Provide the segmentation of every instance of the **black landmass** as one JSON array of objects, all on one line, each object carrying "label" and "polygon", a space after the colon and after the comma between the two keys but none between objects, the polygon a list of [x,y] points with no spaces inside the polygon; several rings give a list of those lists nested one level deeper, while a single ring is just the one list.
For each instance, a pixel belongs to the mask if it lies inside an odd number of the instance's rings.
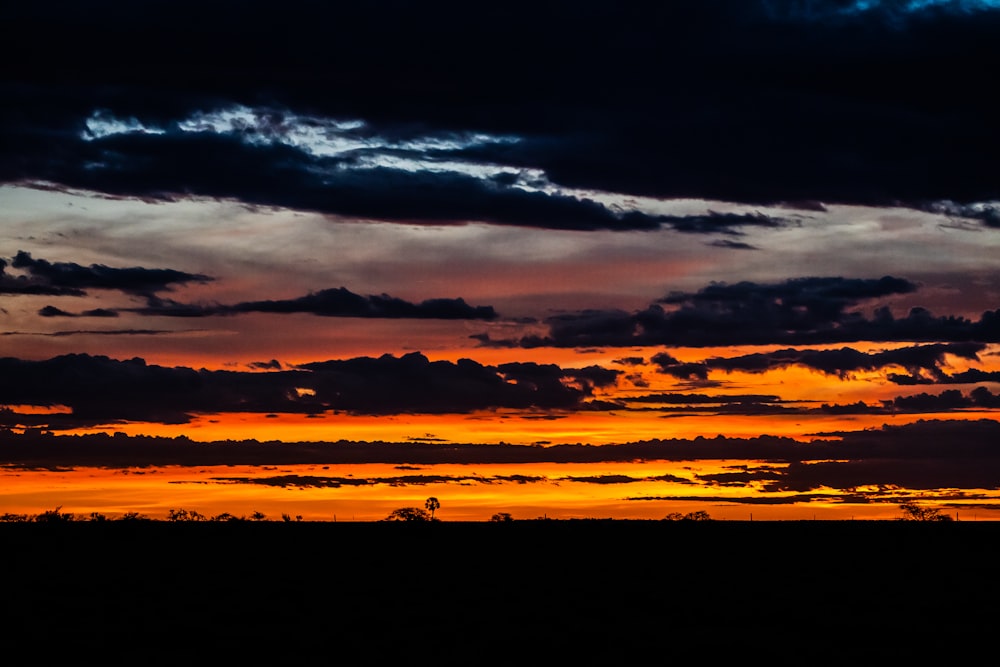
[{"label": "black landmass", "polygon": [[989,610],[1000,591],[1000,580],[992,574],[992,555],[1000,524],[985,522],[922,523],[895,521],[791,522],[682,522],[587,520],[504,523],[232,523],[96,522],[0,524],[0,559],[5,573],[0,628],[7,652],[20,657],[17,664],[122,663],[164,664],[250,661],[360,665],[441,664],[662,664],[764,659],[771,664],[869,664],[936,659],[959,663],[988,647],[996,615]]}]

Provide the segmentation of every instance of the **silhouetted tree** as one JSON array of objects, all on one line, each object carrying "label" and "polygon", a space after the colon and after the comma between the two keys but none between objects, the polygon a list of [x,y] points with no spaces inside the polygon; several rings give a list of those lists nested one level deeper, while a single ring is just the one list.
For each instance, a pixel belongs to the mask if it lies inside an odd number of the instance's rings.
[{"label": "silhouetted tree", "polygon": [[425,502],[425,506],[426,510],[430,512],[430,517],[433,522],[434,519],[434,514],[436,510],[440,507],[440,503],[436,497],[429,497]]},{"label": "silhouetted tree", "polygon": [[0,522],[26,522],[30,521],[29,515],[25,514],[17,514],[8,512],[0,516]]},{"label": "silhouetted tree", "polygon": [[48,510],[38,515],[34,519],[34,521],[40,523],[61,523],[72,522],[75,518],[73,513],[60,513],[61,505],[52,510]]},{"label": "silhouetted tree", "polygon": [[383,521],[427,522],[432,520],[430,514],[424,509],[413,507],[404,507],[392,511]]},{"label": "silhouetted tree", "polygon": [[708,521],[712,520],[708,512],[701,510],[700,511],[690,512],[686,514],[682,514],[678,512],[671,512],[666,515],[663,520],[670,521]]},{"label": "silhouetted tree", "polygon": [[167,521],[203,521],[207,518],[202,514],[194,510],[176,509],[169,509],[167,517]]},{"label": "silhouetted tree", "polygon": [[513,518],[511,514],[507,512],[498,512],[493,515],[490,519],[491,522],[512,522]]},{"label": "silhouetted tree", "polygon": [[903,520],[912,521],[953,521],[952,517],[943,513],[939,508],[927,507],[921,507],[914,501],[905,501],[899,505],[904,514]]},{"label": "silhouetted tree", "polygon": [[262,521],[266,520],[266,515],[260,511],[256,511],[249,517],[253,521]]},{"label": "silhouetted tree", "polygon": [[108,520],[106,515],[96,511],[89,514],[88,520],[94,522],[104,522]]}]

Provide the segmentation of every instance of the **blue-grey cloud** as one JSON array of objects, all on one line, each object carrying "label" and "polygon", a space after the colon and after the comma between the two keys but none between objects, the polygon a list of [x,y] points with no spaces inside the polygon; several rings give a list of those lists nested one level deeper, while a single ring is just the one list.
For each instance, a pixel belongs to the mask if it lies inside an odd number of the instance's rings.
[{"label": "blue-grey cloud", "polygon": [[498,316],[492,306],[472,306],[460,298],[436,298],[414,303],[385,294],[362,296],[341,287],[322,290],[292,299],[251,301],[232,304],[189,304],[154,296],[148,297],[146,307],[123,309],[130,312],[148,316],[191,318],[252,313],[272,313],[277,314],[310,313],[318,316],[397,319],[449,319],[492,320]]},{"label": "blue-grey cloud", "polygon": [[[452,223],[470,220],[566,229],[660,229],[729,232],[751,224],[784,224],[778,220],[684,220],[606,206],[583,193],[703,198],[760,204],[790,202],[905,203],[952,202],[990,227],[996,220],[981,207],[1000,200],[992,166],[1000,145],[1000,134],[987,106],[974,94],[1000,65],[995,45],[1000,9],[987,0],[845,2],[838,0],[683,0],[643,8],[564,0],[520,0],[477,8],[476,22],[457,0],[410,5],[377,0],[346,7],[291,0],[279,14],[252,0],[237,12],[188,0],[145,3],[143,12],[121,12],[112,0],[78,4],[44,0],[7,10],[0,42],[0,60],[9,64],[0,79],[6,104],[0,112],[0,181],[41,181],[120,195],[170,199],[193,194],[366,217]],[[253,118],[222,117],[234,109],[252,109]],[[510,44],[529,66],[511,67]],[[322,151],[306,150],[318,139],[327,140]]]},{"label": "blue-grey cloud", "polygon": [[[50,262],[46,260],[33,258],[29,252],[18,251],[9,265],[5,260],[0,259],[0,294],[13,294],[59,296],[85,296],[88,289],[117,290],[128,294],[151,296],[158,292],[169,290],[174,286],[195,282],[204,283],[212,280],[210,276],[188,273],[172,269],[154,269],[139,267],[117,268],[94,264],[85,266],[70,262]],[[65,317],[75,315],[53,306],[46,306],[38,313],[44,317]],[[91,317],[114,317],[114,311],[103,309],[93,309],[79,315]],[[25,275],[13,275],[6,273],[7,266],[24,271]]]}]

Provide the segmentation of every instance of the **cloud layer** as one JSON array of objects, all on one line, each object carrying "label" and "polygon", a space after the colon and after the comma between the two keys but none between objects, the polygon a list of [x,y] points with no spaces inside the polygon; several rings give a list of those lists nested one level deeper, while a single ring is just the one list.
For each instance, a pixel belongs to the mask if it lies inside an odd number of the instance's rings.
[{"label": "cloud layer", "polygon": [[[878,279],[851,279],[840,277],[805,277],[769,284],[742,282],[735,284],[716,283],[693,293],[672,293],[642,311],[592,310],[556,315],[546,319],[548,333],[515,339],[495,340],[488,335],[475,335],[484,345],[514,347],[573,347],[663,345],[691,347],[776,344],[809,345],[866,341],[958,341],[1000,342],[1000,310],[984,312],[978,321],[952,316],[935,316],[924,308],[914,307],[903,317],[896,318],[888,307],[877,307],[870,318],[854,309],[871,300],[915,292],[917,285],[905,279],[888,276]],[[673,367],[669,358],[660,363],[664,370]]]},{"label": "cloud layer", "polygon": [[[200,4],[152,3],[139,15],[119,11],[114,3],[71,4],[43,2],[8,10],[2,37],[3,89],[9,103],[0,114],[0,181],[31,180],[151,199],[202,195],[358,217],[438,223],[470,220],[561,229],[659,229],[732,232],[751,225],[781,226],[783,221],[751,217],[681,219],[634,207],[628,196],[699,198],[760,204],[781,202],[906,203],[918,208],[949,202],[952,210],[992,225],[1000,192],[991,170],[1000,135],[990,113],[974,94],[1000,65],[994,44],[1000,10],[991,2],[863,2],[779,0],[686,0],[643,9],[558,0],[479,7],[472,21],[464,5],[451,0],[411,6],[378,1],[346,8],[291,1],[279,15],[252,1],[236,13]],[[49,44],[86,58],[55,58]],[[510,56],[514,44],[523,66],[514,66]],[[175,35],[185,34],[185,47],[178,50]]]},{"label": "cloud layer", "polygon": [[53,262],[33,258],[30,253],[19,251],[9,266],[25,271],[27,275],[12,275],[4,273],[7,263],[0,258],[0,295],[86,296],[88,289],[117,290],[129,295],[146,298],[146,306],[138,308],[97,308],[75,313],[50,305],[41,308],[37,314],[46,318],[76,317],[113,318],[125,313],[153,316],[191,318],[248,313],[309,313],[321,316],[398,319],[447,319],[492,320],[498,316],[491,306],[471,306],[460,298],[438,298],[412,303],[386,294],[363,296],[354,293],[344,287],[325,289],[292,299],[250,301],[233,304],[188,304],[160,296],[160,292],[171,291],[173,286],[195,282],[204,283],[215,280],[207,275],[187,273],[171,269],[115,268],[95,264],[87,267],[71,262]]},{"label": "cloud layer", "polygon": [[596,388],[614,384],[619,372],[600,368],[564,369],[552,364],[508,363],[490,367],[465,358],[457,362],[431,361],[417,352],[398,357],[390,355],[308,363],[294,370],[267,372],[216,371],[150,365],[140,358],[122,361],[100,356],[73,354],[42,361],[0,358],[0,405],[27,405],[65,408],[69,410],[37,418],[8,411],[4,420],[7,426],[43,424],[56,429],[136,420],[174,424],[189,422],[194,414],[237,412],[318,414],[329,411],[374,415],[409,413],[462,413],[500,408],[563,410],[584,408]]}]

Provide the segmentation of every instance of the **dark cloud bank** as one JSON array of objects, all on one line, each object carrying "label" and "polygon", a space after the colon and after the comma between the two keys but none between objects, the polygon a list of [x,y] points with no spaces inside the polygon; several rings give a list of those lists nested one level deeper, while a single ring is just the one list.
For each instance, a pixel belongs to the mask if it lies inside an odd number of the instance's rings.
[{"label": "dark cloud bank", "polygon": [[[984,312],[977,321],[955,316],[936,316],[924,308],[914,307],[905,316],[896,317],[887,306],[877,307],[870,317],[860,311],[861,304],[882,298],[916,292],[917,284],[902,278],[888,276],[877,279],[852,279],[840,277],[804,277],[771,284],[744,282],[732,284],[716,283],[693,293],[671,293],[642,311],[592,310],[555,315],[546,320],[548,333],[513,339],[493,339],[487,334],[474,335],[483,345],[509,347],[600,347],[658,345],[689,347],[778,344],[803,345],[856,342],[924,341],[931,342],[1000,342],[1000,309]],[[838,361],[849,371],[852,363],[859,369],[878,360],[837,360],[832,353],[799,353],[796,361],[783,362],[779,357],[757,359],[757,363],[777,365],[797,363],[836,367]],[[674,369],[677,361],[668,356],[656,360],[667,373],[698,375],[698,367]],[[895,355],[903,362],[902,353],[885,353],[885,361]]]},{"label": "dark cloud bank", "polygon": [[[157,465],[267,465],[388,463],[407,466],[449,463],[597,463],[601,462],[741,460],[754,462],[722,473],[656,478],[621,475],[571,476],[560,479],[569,482],[627,485],[637,481],[659,481],[716,486],[753,486],[765,495],[746,498],[745,502],[785,503],[834,498],[836,488],[848,492],[842,502],[898,501],[900,490],[948,490],[953,498],[976,498],[965,490],[997,490],[1000,484],[1000,421],[922,421],[908,425],[824,434],[832,438],[803,443],[782,437],[672,439],[644,441],[617,445],[580,445],[526,446],[522,445],[358,442],[264,442],[252,441],[199,443],[183,438],[113,435],[60,436],[35,430],[22,435],[0,430],[0,462],[15,468],[51,468],[65,466],[99,466],[117,468]],[[529,483],[543,480],[534,475],[442,477],[423,472],[379,479],[322,476],[276,475],[259,478],[225,478],[218,481],[289,486],[340,486],[346,484],[416,484],[449,481],[460,483]],[[718,501],[739,502],[740,498],[718,497]],[[799,494],[783,497],[766,494],[790,493]],[[694,495],[689,500],[708,500]]]},{"label": "dark cloud bank", "polygon": [[782,400],[779,396],[757,395],[717,395],[670,393],[652,394],[630,397],[621,401],[631,409],[654,411],[670,416],[684,414],[749,415],[754,416],[784,414],[871,415],[918,414],[980,410],[994,410],[1000,408],[1000,396],[984,386],[979,386],[966,393],[953,389],[944,391],[939,394],[922,393],[908,396],[898,396],[871,404],[860,401],[850,404],[830,404],[812,405],[808,402]]},{"label": "dark cloud bank", "polygon": [[71,413],[35,416],[1,412],[5,424],[43,424],[55,428],[133,421],[186,423],[196,414],[232,412],[317,414],[334,411],[374,415],[408,413],[461,413],[499,408],[557,410],[585,409],[596,388],[613,384],[620,372],[596,367],[566,370],[552,364],[514,363],[486,366],[465,358],[457,362],[431,361],[418,352],[396,357],[390,355],[308,363],[296,369],[271,372],[214,371],[151,365],[138,358],[123,361],[82,354],[67,355],[43,361],[0,358],[0,405],[65,406]]},{"label": "dark cloud bank", "polygon": [[[879,2],[877,10],[849,11],[837,0],[683,0],[651,6],[548,0],[469,6],[463,2],[325,4],[291,0],[276,11],[270,3],[149,2],[127,10],[109,0],[81,3],[46,0],[5,7],[0,25],[0,84],[6,101],[0,115],[0,181],[33,181],[152,199],[199,195],[363,217],[440,222],[474,220],[565,229],[654,229],[664,226],[692,232],[733,231],[745,226],[786,224],[763,216],[674,218],[615,210],[559,188],[591,189],[661,197],[698,197],[759,204],[790,202],[904,203],[997,226],[997,209],[973,205],[1000,199],[994,166],[1000,135],[992,110],[978,94],[1000,68],[1000,10],[972,10],[957,3],[908,11],[899,3]],[[364,126],[342,126],[340,135],[363,144],[356,151],[323,156],[302,151],[292,140],[287,109],[311,119],[363,120]],[[264,125],[216,131],[180,131],[188,119],[238,104],[270,113]],[[442,167],[449,160],[504,168],[483,178]],[[124,123],[123,132],[85,134],[90,117]],[[369,157],[425,159],[417,170],[396,162],[364,163]],[[539,171],[554,189],[529,188]],[[474,132],[512,140],[471,141]]]},{"label": "dark cloud bank", "polygon": [[449,319],[492,320],[498,316],[492,306],[471,306],[460,298],[443,298],[431,299],[415,304],[386,294],[362,296],[341,287],[322,290],[292,299],[251,301],[229,305],[221,304],[186,304],[167,299],[153,297],[148,299],[146,307],[127,310],[142,315],[190,318],[251,313],[272,313],[277,314],[308,313],[320,316],[395,319]]},{"label": "dark cloud bank", "polygon": [[995,373],[967,371],[950,376],[944,369],[947,355],[969,360],[980,361],[980,355],[988,346],[983,343],[964,342],[960,343],[938,343],[912,346],[876,352],[862,352],[849,347],[821,350],[788,348],[770,352],[754,353],[732,357],[714,357],[696,362],[682,362],[665,352],[654,355],[651,360],[661,372],[682,380],[707,380],[709,372],[715,370],[757,373],[797,366],[846,379],[856,372],[901,367],[908,371],[908,376],[890,372],[888,379],[897,384],[954,383],[958,378],[970,383],[995,379]]},{"label": "dark cloud bank", "polygon": [[116,290],[131,295],[145,298],[147,306],[140,308],[108,309],[100,308],[75,313],[50,305],[40,308],[38,315],[49,318],[74,317],[112,318],[123,312],[152,316],[192,318],[257,312],[282,314],[297,313],[311,313],[319,316],[400,319],[460,319],[491,320],[498,316],[491,306],[471,306],[460,298],[438,298],[412,303],[386,294],[363,296],[354,293],[344,287],[321,290],[293,299],[252,301],[233,304],[186,304],[161,296],[160,292],[172,290],[173,286],[195,282],[204,283],[215,279],[201,274],[192,274],[172,269],[152,269],[140,267],[116,268],[94,264],[89,267],[70,262],[53,262],[33,258],[29,252],[19,251],[10,263],[11,267],[25,271],[24,275],[6,274],[7,261],[0,259],[0,294],[17,295],[86,296],[88,289]]},{"label": "dark cloud bank", "polygon": [[[88,288],[114,290],[134,295],[147,296],[187,283],[212,281],[209,276],[187,273],[171,269],[152,269],[139,267],[115,268],[95,264],[88,266],[67,262],[52,262],[42,259],[34,259],[29,252],[19,251],[10,263],[0,258],[0,294],[19,295],[84,296]],[[24,275],[13,275],[6,272],[7,266],[24,271]],[[101,316],[111,311],[91,311],[91,316]]]},{"label": "dark cloud bank", "polygon": [[[63,429],[128,422],[183,424],[202,414],[235,413],[321,415],[330,411],[366,415],[417,414],[467,414],[479,411],[503,409],[525,411],[523,418],[555,418],[562,413],[585,410],[618,411],[658,411],[666,416],[686,413],[759,415],[784,413],[867,414],[925,413],[1000,409],[1000,397],[984,385],[964,393],[958,390],[902,396],[876,404],[814,405],[801,401],[789,402],[771,395],[720,395],[664,393],[606,399],[596,397],[597,390],[615,387],[624,372],[600,367],[562,368],[554,364],[512,362],[489,366],[469,359],[433,362],[419,352],[397,357],[391,355],[313,362],[289,369],[276,361],[253,364],[253,371],[222,371],[150,365],[140,358],[121,360],[83,354],[66,355],[43,361],[0,358],[0,405],[52,407],[50,414],[34,414],[9,408],[0,410],[0,426]],[[898,350],[901,357],[925,357],[933,370],[944,351],[955,353],[950,346],[931,346]],[[733,359],[706,361],[706,366],[722,362],[733,364]]]}]

